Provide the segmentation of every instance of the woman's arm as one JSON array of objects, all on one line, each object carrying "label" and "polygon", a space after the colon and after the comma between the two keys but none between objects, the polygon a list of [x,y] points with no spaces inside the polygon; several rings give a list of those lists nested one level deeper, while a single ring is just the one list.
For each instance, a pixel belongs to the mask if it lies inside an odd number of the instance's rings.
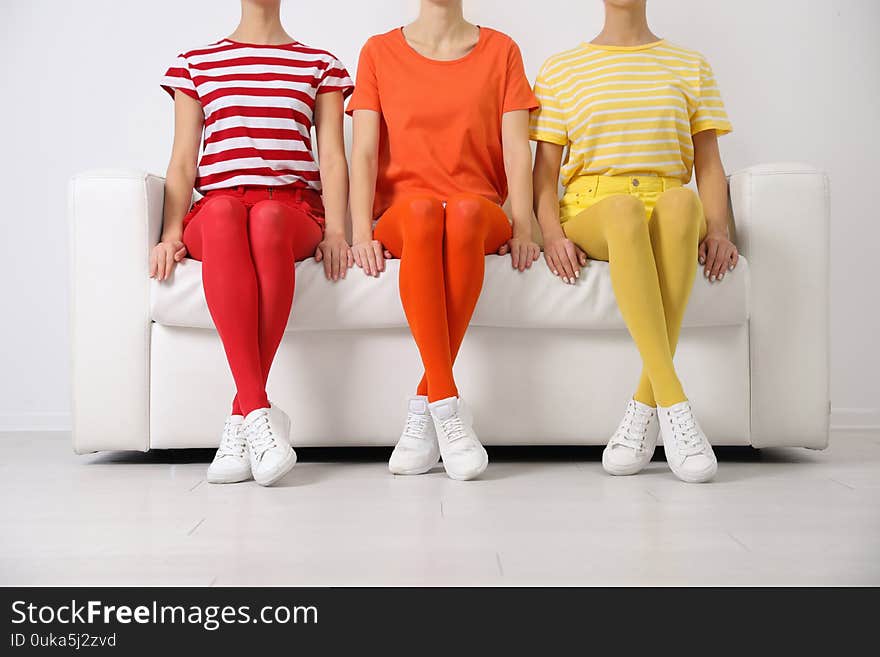
[{"label": "woman's arm", "polygon": [[587,264],[587,255],[564,235],[559,219],[559,203],[558,190],[560,170],[564,147],[554,143],[538,141],[533,174],[534,198],[534,207],[544,240],[544,250],[546,263],[554,275],[560,276],[565,283],[573,284],[580,274],[580,268]]},{"label": "woman's arm", "polygon": [[729,239],[728,222],[728,209],[729,205],[727,180],[721,159],[715,130],[706,130],[693,135],[695,153],[694,166],[697,184],[707,221],[707,233],[700,245],[698,255],[700,264],[704,266],[704,275],[712,281],[723,279],[725,272],[733,270],[738,260],[738,249]]},{"label": "woman's arm", "polygon": [[504,113],[502,117],[502,142],[504,166],[508,182],[513,228],[512,239],[498,251],[501,256],[509,250],[512,260],[512,266],[520,271],[530,267],[540,254],[540,247],[533,241],[531,226],[533,190],[530,173],[531,161],[531,151],[529,145],[528,130],[529,110],[515,110]]},{"label": "woman's arm", "polygon": [[350,192],[353,230],[352,250],[355,263],[364,270],[367,275],[376,276],[385,269],[383,248],[380,242],[372,237],[372,216],[378,165],[378,151],[380,128],[380,114],[372,110],[354,110],[353,115],[353,135],[351,188]]},{"label": "woman's arm", "polygon": [[160,242],[152,250],[150,256],[150,277],[162,281],[169,277],[175,264],[185,257],[186,249],[182,241],[183,219],[191,205],[204,117],[201,105],[198,101],[178,90],[175,94],[175,121],[172,153],[166,174],[163,221],[163,230]]},{"label": "woman's arm", "polygon": [[352,255],[345,237],[345,222],[348,205],[348,189],[349,183],[344,141],[343,118],[343,92],[329,92],[316,95],[315,124],[325,218],[324,238],[315,251],[316,261],[323,262],[327,279],[335,281],[346,276],[347,269],[352,266]]}]

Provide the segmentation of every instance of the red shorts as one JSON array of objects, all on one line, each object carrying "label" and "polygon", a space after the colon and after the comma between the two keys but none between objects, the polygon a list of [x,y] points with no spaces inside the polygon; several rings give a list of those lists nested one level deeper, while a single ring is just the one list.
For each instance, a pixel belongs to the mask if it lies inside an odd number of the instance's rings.
[{"label": "red shorts", "polygon": [[324,210],[321,195],[313,190],[299,186],[244,186],[210,190],[200,199],[195,202],[183,220],[183,228],[187,226],[208,199],[220,196],[229,196],[241,201],[249,211],[258,202],[266,200],[274,200],[306,213],[323,231],[324,225]]}]

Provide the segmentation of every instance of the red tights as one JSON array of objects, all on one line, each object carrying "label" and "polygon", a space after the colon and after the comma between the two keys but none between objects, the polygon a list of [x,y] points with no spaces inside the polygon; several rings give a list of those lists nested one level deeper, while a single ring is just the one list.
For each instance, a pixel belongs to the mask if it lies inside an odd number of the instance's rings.
[{"label": "red tights", "polygon": [[232,414],[243,414],[270,405],[265,391],[268,374],[288,321],[295,288],[295,262],[312,256],[322,237],[321,226],[309,215],[308,206],[268,199],[253,203],[232,195],[209,195],[185,228],[183,239],[191,258],[202,261],[203,283],[207,304],[224,347],[237,390]]}]

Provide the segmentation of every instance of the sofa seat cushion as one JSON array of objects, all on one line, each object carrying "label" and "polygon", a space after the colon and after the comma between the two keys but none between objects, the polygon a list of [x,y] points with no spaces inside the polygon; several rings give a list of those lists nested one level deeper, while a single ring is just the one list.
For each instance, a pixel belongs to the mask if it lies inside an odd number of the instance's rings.
[{"label": "sofa seat cushion", "polygon": [[[486,273],[483,292],[470,324],[487,327],[625,330],[613,293],[607,262],[590,261],[575,286],[566,285],[550,273],[542,257],[523,273],[512,270],[509,256],[489,255],[486,259]],[[396,328],[407,326],[398,292],[399,260],[388,260],[386,270],[379,278],[366,277],[358,268],[350,270],[346,279],[335,283],[326,280],[322,265],[310,259],[297,264],[294,309],[286,330],[350,330]],[[153,281],[151,292],[151,315],[153,320],[161,325],[212,329],[213,323],[204,297],[200,262],[188,258],[176,267],[170,279],[164,282]],[[748,263],[741,257],[737,268],[720,283],[710,284],[699,271],[684,322],[685,327],[742,325],[748,320]]]}]

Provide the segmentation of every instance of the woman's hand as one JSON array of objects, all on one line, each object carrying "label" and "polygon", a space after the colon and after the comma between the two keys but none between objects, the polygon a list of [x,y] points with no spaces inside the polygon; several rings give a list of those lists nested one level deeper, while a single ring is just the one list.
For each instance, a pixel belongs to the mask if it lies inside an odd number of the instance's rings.
[{"label": "woman's hand", "polygon": [[539,257],[540,251],[540,246],[529,237],[520,237],[514,236],[507,242],[498,249],[497,253],[502,256],[510,253],[512,261],[512,267],[522,272],[526,269],[531,267],[532,263]]},{"label": "woman's hand", "polygon": [[738,249],[730,240],[726,231],[714,231],[708,233],[699,246],[698,255],[699,262],[704,268],[704,276],[713,282],[722,280],[726,272],[733,271],[738,261]]},{"label": "woman's hand", "polygon": [[347,270],[353,265],[353,258],[351,250],[343,234],[325,232],[324,238],[317,247],[314,255],[316,262],[323,262],[326,278],[333,281],[346,278]]},{"label": "woman's hand", "polygon": [[373,239],[368,241],[358,241],[353,244],[351,248],[354,261],[359,267],[363,269],[366,275],[376,277],[385,270],[385,260],[389,259],[393,256],[388,250],[384,249],[382,244],[377,240]]},{"label": "woman's hand", "polygon": [[564,283],[573,285],[579,277],[581,268],[587,266],[587,256],[585,252],[564,236],[560,236],[545,242],[544,246],[545,260],[548,267],[554,275],[560,276]]},{"label": "woman's hand", "polygon": [[718,147],[717,134],[715,130],[704,130],[694,135],[693,140],[695,156],[694,163],[694,170],[701,199],[708,225],[707,235],[699,245],[698,261],[704,268],[704,275],[712,282],[723,279],[725,273],[734,269],[738,260],[738,250],[730,240],[727,228],[728,222],[728,185]]},{"label": "woman's hand", "polygon": [[154,278],[160,281],[166,280],[171,274],[175,264],[181,261],[187,255],[187,250],[183,242],[179,240],[163,240],[153,247],[150,256],[150,278]]}]

